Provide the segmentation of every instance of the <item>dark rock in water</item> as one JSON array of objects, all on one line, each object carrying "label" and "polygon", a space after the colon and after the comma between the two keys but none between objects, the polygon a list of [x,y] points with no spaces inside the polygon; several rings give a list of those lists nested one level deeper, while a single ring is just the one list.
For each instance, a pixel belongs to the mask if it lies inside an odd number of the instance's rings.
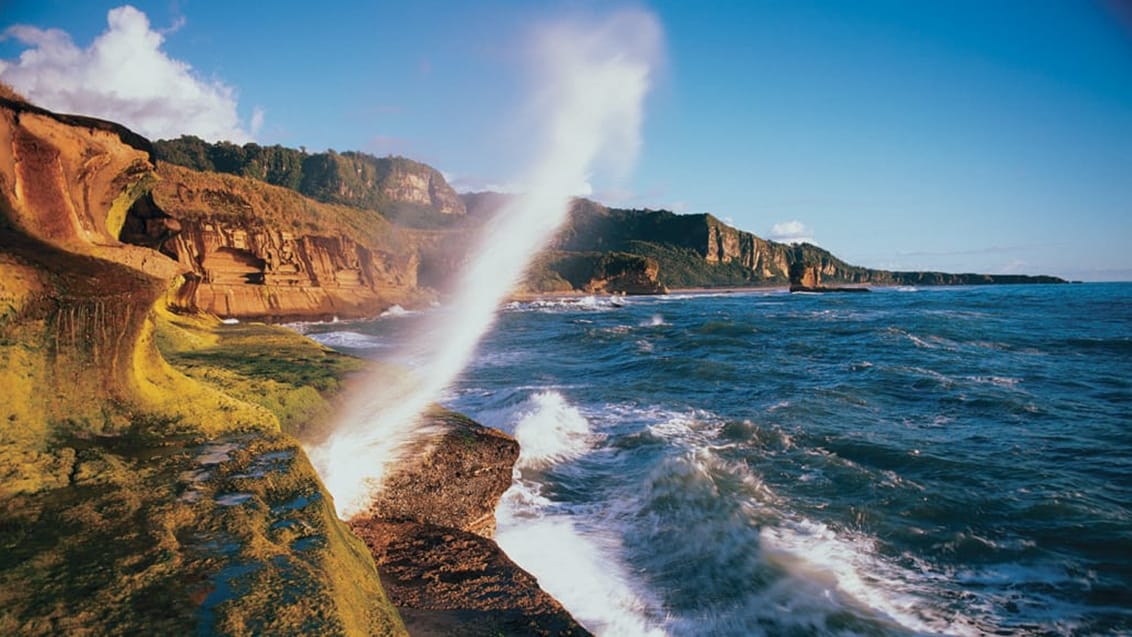
[{"label": "dark rock in water", "polygon": [[436,412],[430,417],[434,424],[443,427],[443,433],[425,442],[392,472],[385,480],[381,491],[368,511],[360,517],[375,518],[393,521],[411,521],[454,528],[490,538],[494,535],[495,508],[502,494],[511,484],[513,466],[519,455],[518,443],[511,437],[499,431],[482,426],[463,416],[452,412]]},{"label": "dark rock in water", "polygon": [[390,522],[371,518],[351,521],[352,529],[370,548],[379,566],[383,585],[412,635],[476,636],[513,635],[589,635],[556,600],[540,589],[535,578],[512,562],[493,541],[460,530],[415,522]]},{"label": "dark rock in water", "polygon": [[351,529],[367,543],[376,561],[383,585],[412,635],[589,635],[556,600],[539,588],[537,580],[514,563],[493,541],[495,507],[512,480],[512,469],[520,451],[517,442],[506,434],[480,425],[461,415],[437,409],[427,416],[441,430],[392,471],[369,510],[349,521]]}]

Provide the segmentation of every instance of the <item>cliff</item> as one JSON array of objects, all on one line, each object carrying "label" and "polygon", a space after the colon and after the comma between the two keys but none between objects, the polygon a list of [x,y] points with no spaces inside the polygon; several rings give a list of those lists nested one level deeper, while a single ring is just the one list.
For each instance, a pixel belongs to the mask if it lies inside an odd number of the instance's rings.
[{"label": "cliff", "polygon": [[825,283],[859,285],[956,285],[1064,282],[1056,277],[1012,275],[960,274],[933,272],[904,272],[873,269],[847,264],[822,248],[808,244],[789,245],[763,239],[751,233],[733,228],[709,214],[675,214],[669,211],[612,209],[587,200],[576,200],[568,220],[552,245],[555,250],[576,252],[617,251],[652,258],[658,265],[658,283],[673,288],[797,284],[804,270],[819,274]]},{"label": "cliff", "polygon": [[349,207],[318,203],[287,189],[232,175],[198,172],[162,163],[151,193],[132,212],[141,227],[160,214],[173,218],[179,231],[172,236],[155,240],[161,251],[177,261],[186,271],[185,282],[173,299],[175,307],[189,311],[204,311],[227,317],[280,320],[344,318],[375,315],[392,305],[417,305],[432,297],[418,287],[419,254],[413,236],[376,214]]},{"label": "cliff", "polygon": [[525,274],[519,293],[558,292],[580,292],[588,294],[624,294],[637,295],[664,294],[668,289],[657,280],[661,268],[655,259],[639,255],[620,252],[581,252],[547,251],[538,255]]},{"label": "cliff", "polygon": [[312,154],[279,146],[264,147],[251,143],[240,146],[225,142],[210,144],[191,135],[174,140],[162,140],[155,143],[155,153],[160,160],[200,171],[213,171],[247,177],[288,188],[319,201],[380,212],[389,218],[402,220],[406,225],[431,227],[448,223],[447,217],[465,215],[465,204],[439,172],[430,166],[401,157],[378,158],[364,153],[330,151]]},{"label": "cliff", "polygon": [[[299,635],[405,635],[400,608],[424,634],[589,634],[493,543],[494,507],[509,483],[518,448],[514,439],[447,412],[432,413],[439,434],[389,475],[388,487],[351,527],[343,523],[294,435],[315,435],[325,427],[334,396],[363,364],[285,329],[259,324],[223,324],[213,316],[191,312],[222,291],[227,303],[274,311],[340,309],[344,298],[361,312],[374,297],[417,288],[412,277],[416,248],[379,216],[355,209],[317,204],[291,192],[232,176],[201,175],[168,166],[156,172],[147,141],[110,122],[51,113],[22,102],[0,99],[0,384],[0,547],[0,633],[21,635],[246,634]],[[302,306],[283,290],[300,290],[312,305]],[[258,285],[263,296],[241,297]]]},{"label": "cliff", "polygon": [[[163,311],[163,295],[188,269],[152,248],[123,242],[122,233],[149,243],[176,231],[176,224],[156,212],[146,197],[157,179],[148,142],[120,126],[89,118],[57,115],[24,103],[0,98],[0,386],[0,546],[0,633],[25,635],[210,634],[405,634],[399,618],[386,598],[369,551],[337,518],[318,478],[293,439],[279,433],[283,403],[296,396],[279,385],[258,381],[241,361],[228,360],[228,369],[202,363],[201,376],[255,382],[262,405],[244,401],[169,366],[156,343],[182,343],[188,351],[223,342],[222,326],[207,321],[191,330]],[[287,365],[282,355],[272,364]]]}]

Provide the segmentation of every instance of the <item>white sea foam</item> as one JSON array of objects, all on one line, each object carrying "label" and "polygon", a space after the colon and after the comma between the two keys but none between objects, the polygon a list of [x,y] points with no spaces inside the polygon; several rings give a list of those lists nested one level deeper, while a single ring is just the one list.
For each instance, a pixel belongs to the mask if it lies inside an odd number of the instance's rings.
[{"label": "white sea foam", "polygon": [[1013,388],[1023,381],[1019,378],[996,376],[969,376],[965,379],[982,384],[989,384],[1001,387]]},{"label": "white sea foam", "polygon": [[661,326],[670,325],[664,319],[662,315],[658,314],[654,314],[651,318],[639,324],[642,327],[657,327]]},{"label": "white sea foam", "polygon": [[520,455],[516,466],[521,469],[530,468],[538,469],[577,458],[589,451],[600,438],[591,431],[590,424],[578,409],[568,403],[562,395],[555,391],[546,391],[535,394],[513,412],[514,435],[520,446]]},{"label": "white sea foam", "polygon": [[379,316],[383,317],[404,316],[411,313],[400,305],[396,304],[383,311]]},{"label": "white sea foam", "polygon": [[565,606],[578,621],[595,634],[615,636],[664,636],[664,630],[646,618],[650,602],[634,589],[624,564],[619,559],[620,541],[614,533],[582,532],[569,515],[549,514],[544,509],[551,504],[543,498],[523,493],[524,487],[515,484],[505,495],[498,509],[496,542],[518,565],[538,576],[541,587]]},{"label": "white sea foam", "polygon": [[512,302],[506,305],[505,309],[510,311],[527,312],[532,311],[550,313],[581,311],[603,311],[619,309],[625,304],[621,299],[614,301],[612,297],[600,297],[592,295],[577,297],[567,297],[547,299],[540,299],[523,302]]},{"label": "white sea foam", "polygon": [[377,349],[389,346],[374,336],[351,331],[336,331],[331,332],[307,334],[313,340],[330,348],[363,349]]}]

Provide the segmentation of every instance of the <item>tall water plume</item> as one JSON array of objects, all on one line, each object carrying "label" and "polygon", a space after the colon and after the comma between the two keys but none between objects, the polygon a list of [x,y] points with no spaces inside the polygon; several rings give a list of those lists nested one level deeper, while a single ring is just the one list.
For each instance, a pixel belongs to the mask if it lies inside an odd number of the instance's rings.
[{"label": "tall water plume", "polygon": [[529,119],[538,129],[533,136],[535,156],[519,180],[525,193],[515,198],[490,221],[446,308],[431,313],[415,336],[403,346],[403,354],[415,362],[413,374],[375,377],[347,404],[331,436],[309,451],[313,462],[336,501],[340,516],[348,517],[368,507],[372,491],[379,486],[386,467],[397,460],[409,444],[427,433],[419,418],[468,364],[481,337],[492,326],[497,308],[516,284],[531,258],[546,245],[567,214],[571,198],[584,192],[595,167],[622,175],[634,162],[639,145],[644,101],[662,41],[660,25],[650,13],[626,10],[597,23],[565,22],[535,31],[531,55],[537,80]]}]

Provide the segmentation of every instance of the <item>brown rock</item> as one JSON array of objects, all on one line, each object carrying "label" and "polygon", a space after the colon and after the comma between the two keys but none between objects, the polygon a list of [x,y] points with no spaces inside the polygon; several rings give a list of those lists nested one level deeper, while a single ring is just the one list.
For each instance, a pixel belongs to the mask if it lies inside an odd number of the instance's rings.
[{"label": "brown rock", "polygon": [[490,538],[495,534],[495,508],[502,494],[511,484],[513,466],[519,455],[518,443],[511,437],[499,431],[482,426],[459,414],[437,410],[430,417],[434,425],[442,428],[442,433],[423,443],[384,480],[382,489],[367,512],[359,516],[394,521],[410,521],[454,528]]},{"label": "brown rock", "polygon": [[172,302],[182,310],[207,312],[226,317],[278,320],[347,318],[375,315],[394,304],[419,305],[432,297],[416,285],[419,257],[415,238],[372,212],[313,201],[287,189],[232,175],[199,172],[163,163],[159,172],[162,179],[154,188],[152,204],[171,220],[156,222],[145,212],[131,209],[130,227],[141,227],[143,236],[162,232],[161,224],[177,223],[180,232],[163,242],[162,249],[190,272]]},{"label": "brown rock", "polygon": [[3,366],[0,376],[7,391],[20,396],[19,383],[36,382],[59,393],[0,401],[0,416],[45,421],[52,418],[80,418],[108,397],[121,402],[145,402],[145,389],[158,370],[143,370],[143,364],[157,357],[146,331],[148,314],[172,278],[182,270],[176,262],[149,249],[120,242],[118,236],[126,210],[144,191],[152,172],[148,142],[117,124],[78,116],[57,115],[25,103],[0,99],[0,273],[1,343],[43,343],[43,347],[1,350]]},{"label": "brown rock", "polygon": [[589,635],[556,600],[540,589],[535,578],[512,562],[491,539],[494,532],[494,511],[503,492],[511,485],[513,466],[519,455],[518,443],[508,435],[480,425],[463,416],[437,408],[427,416],[441,432],[415,450],[384,479],[382,490],[367,512],[351,519],[349,524],[371,549],[385,588],[412,635]]},{"label": "brown rock", "polygon": [[377,563],[383,586],[412,635],[488,636],[502,635],[589,635],[559,603],[539,588],[537,580],[512,562],[495,543],[480,536],[450,528],[414,522],[391,522],[372,519],[351,521],[352,530],[370,547]]}]

